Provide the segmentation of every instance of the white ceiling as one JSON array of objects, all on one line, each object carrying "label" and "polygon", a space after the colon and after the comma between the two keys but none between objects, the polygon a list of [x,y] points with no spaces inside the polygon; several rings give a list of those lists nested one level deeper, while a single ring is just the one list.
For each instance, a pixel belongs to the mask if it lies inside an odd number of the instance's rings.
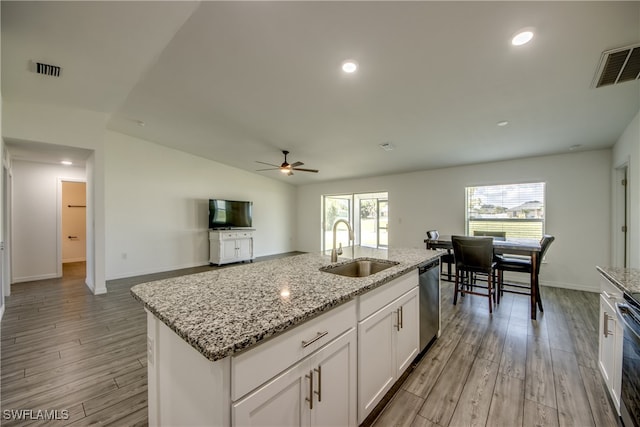
[{"label": "white ceiling", "polygon": [[[316,181],[386,174],[548,154],[568,152],[571,145],[581,144],[580,151],[612,146],[640,107],[640,83],[635,81],[593,90],[591,83],[603,51],[640,42],[640,2],[360,2],[2,2],[2,96],[7,99],[67,106],[109,113],[108,128],[254,172],[263,166],[254,162],[282,163],[281,149],[290,150],[289,162],[303,161],[308,168],[320,169],[320,174],[298,173],[288,178],[275,171],[255,172],[297,185]],[[63,67],[62,78],[44,77],[28,72],[29,60],[41,60]],[[524,27],[535,28],[533,42],[518,48],[510,45],[511,36]],[[339,67],[346,58],[356,59],[361,67],[355,75],[344,75]],[[390,141],[396,149],[387,153],[377,145]],[[503,128],[495,125],[504,119],[510,123]]]}]

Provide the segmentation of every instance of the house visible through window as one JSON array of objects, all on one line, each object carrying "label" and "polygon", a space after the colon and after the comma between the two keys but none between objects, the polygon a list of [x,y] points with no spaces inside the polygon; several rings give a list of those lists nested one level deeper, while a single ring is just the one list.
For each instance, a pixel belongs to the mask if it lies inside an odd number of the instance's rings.
[{"label": "house visible through window", "polygon": [[498,185],[470,187],[466,187],[466,235],[494,235],[504,233],[506,238],[527,238],[540,239],[544,233],[545,221],[545,182]]}]

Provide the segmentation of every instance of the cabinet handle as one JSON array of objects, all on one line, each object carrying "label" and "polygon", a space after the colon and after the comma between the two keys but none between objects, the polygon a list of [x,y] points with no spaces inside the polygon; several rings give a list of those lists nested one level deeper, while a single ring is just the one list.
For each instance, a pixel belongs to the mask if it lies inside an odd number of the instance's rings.
[{"label": "cabinet handle", "polygon": [[308,341],[302,341],[302,347],[305,348],[315,342],[328,334],[328,331],[324,331],[322,332],[317,332],[317,336],[312,339]]},{"label": "cabinet handle", "polygon": [[395,328],[396,326],[397,331],[400,331],[400,313],[400,309],[398,309],[394,312],[396,313],[397,320],[396,318],[396,323]]},{"label": "cabinet handle", "polygon": [[305,400],[309,402],[309,406],[312,411],[313,407],[313,370],[309,370],[309,375],[304,375],[306,376],[304,377],[309,379],[309,398],[305,398]]},{"label": "cabinet handle", "polygon": [[400,329],[404,328],[403,327],[403,306],[400,306],[399,310],[400,312]]},{"label": "cabinet handle", "polygon": [[317,369],[313,369],[318,373],[318,391],[314,392],[318,395],[318,402],[321,402],[322,392],[322,384],[321,371],[321,367],[319,364]]},{"label": "cabinet handle", "polygon": [[609,330],[608,325],[609,316],[605,311],[603,314],[603,334],[605,338],[612,334],[611,330],[610,332]]}]

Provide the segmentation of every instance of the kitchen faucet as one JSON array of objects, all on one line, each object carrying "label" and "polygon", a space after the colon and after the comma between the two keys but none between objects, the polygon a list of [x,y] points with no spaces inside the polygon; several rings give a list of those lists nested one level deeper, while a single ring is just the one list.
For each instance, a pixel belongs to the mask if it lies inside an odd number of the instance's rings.
[{"label": "kitchen faucet", "polygon": [[353,241],[352,248],[352,258],[353,258],[355,242],[354,235],[351,226],[348,221],[343,219],[339,219],[334,222],[333,228],[333,248],[331,252],[331,262],[337,262],[338,255],[340,255],[343,253],[342,249],[342,245],[340,242],[340,247],[336,251],[336,239],[337,227],[340,222],[344,223],[347,226],[349,234],[349,241]]}]

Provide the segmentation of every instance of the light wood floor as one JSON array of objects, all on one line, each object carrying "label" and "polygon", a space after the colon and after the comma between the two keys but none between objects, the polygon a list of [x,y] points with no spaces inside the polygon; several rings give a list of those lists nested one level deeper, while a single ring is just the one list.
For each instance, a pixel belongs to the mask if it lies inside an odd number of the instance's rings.
[{"label": "light wood floor", "polygon": [[[493,316],[489,316],[485,298],[467,295],[458,306],[452,306],[452,286],[442,282],[443,334],[410,375],[378,419],[375,425],[456,426],[468,425],[521,426],[615,426],[616,422],[596,365],[597,356],[598,298],[596,294],[549,288],[542,288],[545,311],[536,322],[529,320],[527,297],[507,294]],[[115,281],[108,283],[108,295],[93,296],[84,285],[83,265],[67,265],[64,278],[13,285],[1,326],[1,377],[0,398],[2,410],[67,410],[69,420],[46,425],[85,425],[94,424],[128,426],[147,425],[147,398],[145,316],[141,305],[130,296],[130,286],[140,282],[210,269],[206,267]],[[2,425],[27,425],[33,423],[1,420]]]},{"label": "light wood floor", "polygon": [[455,307],[452,303],[453,285],[443,281],[442,306],[442,334],[408,377],[400,389],[375,422],[375,426],[550,426],[602,427],[619,425],[597,367],[599,302],[598,294],[545,287],[541,291],[545,311],[533,322],[529,317],[529,297],[505,293],[501,303],[489,317],[487,297],[467,295]]}]

